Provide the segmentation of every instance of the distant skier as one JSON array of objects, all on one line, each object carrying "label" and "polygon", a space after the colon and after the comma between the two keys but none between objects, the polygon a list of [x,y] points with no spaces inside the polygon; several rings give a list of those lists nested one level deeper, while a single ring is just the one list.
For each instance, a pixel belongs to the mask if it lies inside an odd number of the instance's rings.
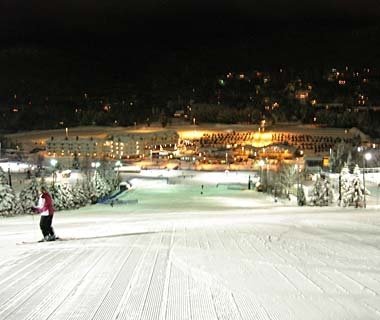
[{"label": "distant skier", "polygon": [[37,206],[33,206],[34,211],[40,213],[40,228],[44,237],[38,242],[51,241],[56,240],[56,236],[52,227],[52,222],[54,214],[54,210],[53,201],[51,196],[45,187],[41,186],[41,194],[39,197]]}]

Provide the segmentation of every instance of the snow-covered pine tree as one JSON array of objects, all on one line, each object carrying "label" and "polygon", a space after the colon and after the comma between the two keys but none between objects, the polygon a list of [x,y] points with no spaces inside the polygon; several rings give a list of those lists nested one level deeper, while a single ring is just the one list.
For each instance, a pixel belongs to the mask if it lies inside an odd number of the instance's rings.
[{"label": "snow-covered pine tree", "polygon": [[2,168],[1,166],[0,168],[0,183],[3,184],[8,184],[8,179],[5,173]]},{"label": "snow-covered pine tree", "polygon": [[304,190],[302,184],[301,184],[297,190],[297,202],[299,206],[304,206],[306,203],[306,199]]},{"label": "snow-covered pine tree", "polygon": [[349,172],[349,169],[346,162],[342,168],[340,175],[340,191],[339,189],[340,195],[340,201],[339,205],[343,207],[346,207],[352,204],[353,198],[353,190],[351,180],[351,176]]},{"label": "snow-covered pine tree", "polygon": [[88,198],[83,187],[83,184],[79,183],[79,181],[77,181],[75,185],[72,187],[73,201],[76,209],[86,205],[88,202]]},{"label": "snow-covered pine tree", "polygon": [[107,168],[106,166],[104,177],[110,187],[110,192],[112,192],[117,189],[120,183],[120,175],[116,173],[114,169],[113,168],[108,166]]},{"label": "snow-covered pine tree", "polygon": [[88,179],[83,179],[82,182],[82,186],[84,194],[86,198],[86,204],[90,203],[91,201],[91,197],[93,193],[92,186],[92,185]]},{"label": "snow-covered pine tree", "polygon": [[[352,195],[352,201],[356,208],[363,205],[364,201],[364,192],[365,192],[362,179],[360,173],[360,169],[358,165],[357,164],[354,168],[352,182],[352,189],[351,187]],[[366,192],[368,193],[367,189]]]},{"label": "snow-covered pine tree", "polygon": [[326,177],[325,180],[325,187],[326,189],[325,198],[327,202],[327,205],[329,205],[333,203],[334,197],[334,191],[331,183],[330,178]]},{"label": "snow-covered pine tree", "polygon": [[36,205],[39,196],[40,190],[39,185],[35,177],[33,177],[29,183],[28,183],[24,189],[22,189],[19,195],[21,205],[22,205],[24,213],[33,213],[32,208],[33,205]]},{"label": "snow-covered pine tree", "polygon": [[317,206],[315,205],[319,205],[323,202],[321,200],[323,192],[323,183],[321,178],[319,174],[317,175],[316,176],[316,181],[311,190],[311,198],[310,196],[311,201],[310,201],[312,205]]},{"label": "snow-covered pine tree", "polygon": [[111,163],[106,161],[102,161],[101,169],[97,171],[107,184],[109,187],[109,191],[106,193],[108,194],[114,191],[118,185],[118,176],[111,164]]},{"label": "snow-covered pine tree", "polygon": [[0,216],[8,216],[19,215],[23,213],[23,209],[18,198],[15,193],[13,189],[9,186],[7,177],[0,166]]},{"label": "snow-covered pine tree", "polygon": [[54,203],[54,208],[58,211],[65,209],[64,202],[64,196],[62,192],[61,187],[59,184],[54,184],[51,189],[51,193]]},{"label": "snow-covered pine tree", "polygon": [[65,210],[66,209],[71,209],[75,208],[74,197],[71,188],[68,184],[63,184],[62,186],[61,184],[62,198],[62,202]]},{"label": "snow-covered pine tree", "polygon": [[324,176],[318,175],[317,180],[313,187],[311,191],[311,201],[312,205],[317,206],[327,206],[332,202],[333,196],[333,191],[330,183],[328,177]]},{"label": "snow-covered pine tree", "polygon": [[40,188],[43,187],[50,192],[50,189],[46,182],[46,180],[44,176],[45,175],[42,175],[40,180],[39,182]]},{"label": "snow-covered pine tree", "polygon": [[111,189],[107,182],[101,175],[97,169],[94,173],[94,174],[91,181],[92,184],[93,194],[97,199],[99,199],[109,194],[109,193]]},{"label": "snow-covered pine tree", "polygon": [[281,163],[279,171],[276,177],[276,183],[275,181],[276,189],[279,195],[284,197],[288,197],[291,189],[293,188],[297,181],[297,168],[293,165]]}]

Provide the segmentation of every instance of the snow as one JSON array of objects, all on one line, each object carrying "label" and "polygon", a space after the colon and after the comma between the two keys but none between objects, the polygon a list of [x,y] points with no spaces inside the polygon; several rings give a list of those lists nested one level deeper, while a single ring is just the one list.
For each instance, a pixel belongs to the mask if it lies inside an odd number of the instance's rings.
[{"label": "snow", "polygon": [[0,162],[0,166],[4,172],[8,172],[8,168],[11,173],[18,173],[22,172],[25,173],[29,170],[34,170],[35,168],[36,167],[27,163],[10,161],[6,161],[8,162]]},{"label": "snow", "polygon": [[53,224],[58,235],[71,240],[41,243],[18,244],[23,241],[35,241],[41,238],[38,216],[25,216],[0,219],[0,319],[176,319],[380,319],[380,217],[376,194],[368,197],[368,208],[314,207],[297,207],[295,199],[276,202],[268,195],[251,190],[234,188],[237,184],[247,186],[249,172],[196,173],[180,172],[169,178],[163,170],[156,175],[142,177],[137,174],[123,177],[132,183],[133,189],[122,196],[119,200],[138,200],[137,203],[87,206],[78,210],[57,212]]}]

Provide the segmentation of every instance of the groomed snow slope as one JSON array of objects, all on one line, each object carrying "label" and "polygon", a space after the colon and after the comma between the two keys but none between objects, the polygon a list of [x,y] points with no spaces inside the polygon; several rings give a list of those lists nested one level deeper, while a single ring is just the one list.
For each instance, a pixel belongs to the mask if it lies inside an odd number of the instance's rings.
[{"label": "groomed snow slope", "polygon": [[108,206],[99,204],[76,211],[57,212],[54,223],[57,233],[64,238],[73,240],[42,243],[18,244],[22,241],[35,241],[41,237],[38,228],[38,216],[0,219],[0,319],[55,319],[103,319],[174,319],[205,319],[380,319],[380,213],[374,204],[365,209],[357,209],[296,207],[293,202],[274,203],[273,199],[257,192],[207,184],[201,189],[200,184],[173,185],[158,181],[145,183],[135,181],[135,188],[124,199],[138,199],[138,204]]}]

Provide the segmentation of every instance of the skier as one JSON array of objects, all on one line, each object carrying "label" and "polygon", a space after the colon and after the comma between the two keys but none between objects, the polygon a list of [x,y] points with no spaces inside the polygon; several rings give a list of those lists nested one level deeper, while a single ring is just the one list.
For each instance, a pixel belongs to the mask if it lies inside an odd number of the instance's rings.
[{"label": "skier", "polygon": [[34,211],[40,213],[40,228],[44,237],[38,242],[51,241],[56,240],[56,236],[52,227],[52,222],[54,213],[54,209],[52,197],[43,185],[41,188],[41,194],[39,197],[37,206],[33,206]]}]

